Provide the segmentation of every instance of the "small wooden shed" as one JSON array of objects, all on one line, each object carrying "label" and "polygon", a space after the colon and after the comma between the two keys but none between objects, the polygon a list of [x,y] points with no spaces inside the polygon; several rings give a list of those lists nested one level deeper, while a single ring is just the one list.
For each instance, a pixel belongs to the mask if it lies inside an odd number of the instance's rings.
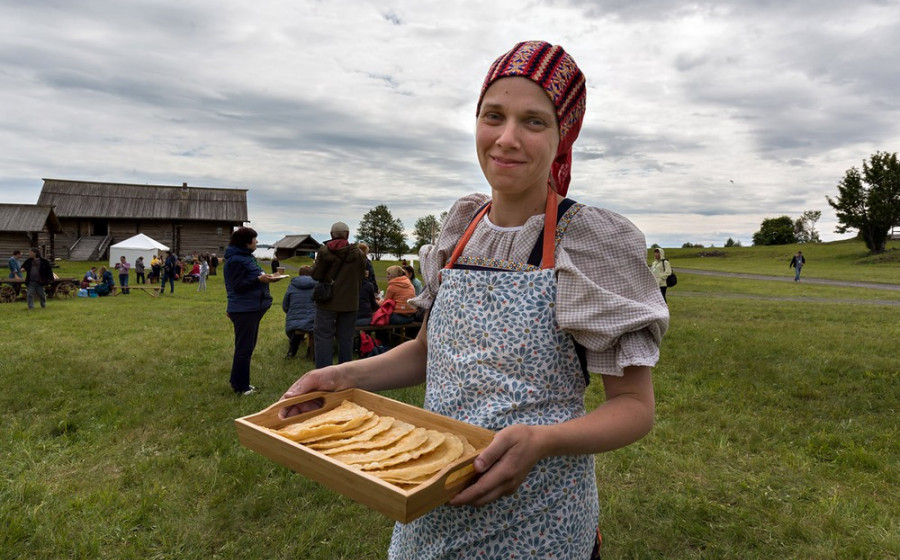
[{"label": "small wooden shed", "polygon": [[300,235],[289,235],[284,237],[272,245],[275,249],[275,255],[279,260],[299,256],[307,256],[318,251],[322,245],[308,234],[302,234]]},{"label": "small wooden shed", "polygon": [[194,252],[223,254],[233,230],[248,221],[247,189],[237,189],[189,187],[186,182],[179,186],[127,184],[51,179],[45,178],[38,205],[52,205],[65,232],[57,241],[59,256],[73,260],[100,260],[107,252],[109,246],[142,233],[168,246],[177,254],[182,255]]},{"label": "small wooden shed", "polygon": [[0,204],[0,255],[7,257],[11,256],[14,250],[21,250],[23,255],[27,255],[28,250],[33,247],[38,247],[46,258],[51,259],[56,256],[55,243],[58,234],[63,233],[63,228],[52,206],[20,204]]}]

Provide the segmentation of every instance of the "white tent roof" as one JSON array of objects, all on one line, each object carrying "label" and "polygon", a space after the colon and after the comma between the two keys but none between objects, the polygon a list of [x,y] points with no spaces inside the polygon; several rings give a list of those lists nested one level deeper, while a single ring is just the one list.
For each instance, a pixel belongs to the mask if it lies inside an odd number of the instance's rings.
[{"label": "white tent roof", "polygon": [[137,234],[137,235],[113,245],[109,248],[118,250],[125,249],[148,250],[161,250],[165,251],[170,248],[158,242],[144,234]]}]

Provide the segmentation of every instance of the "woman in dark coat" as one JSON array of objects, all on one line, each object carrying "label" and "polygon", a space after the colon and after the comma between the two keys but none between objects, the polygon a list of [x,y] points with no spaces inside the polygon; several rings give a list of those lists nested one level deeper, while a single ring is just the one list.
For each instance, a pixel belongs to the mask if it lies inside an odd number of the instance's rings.
[{"label": "woman in dark coat", "polygon": [[260,322],[272,303],[268,284],[278,280],[265,273],[253,255],[257,245],[257,232],[250,228],[239,228],[232,233],[230,243],[225,254],[224,276],[227,299],[227,315],[234,325],[235,347],[230,379],[231,387],[237,394],[248,395],[256,393],[256,387],[250,385],[250,362],[257,342]]}]

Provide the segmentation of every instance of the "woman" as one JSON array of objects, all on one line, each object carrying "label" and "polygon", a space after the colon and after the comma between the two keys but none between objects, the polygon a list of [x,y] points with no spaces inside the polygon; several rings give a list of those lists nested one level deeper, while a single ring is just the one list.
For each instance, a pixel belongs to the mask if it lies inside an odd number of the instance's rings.
[{"label": "woman", "polygon": [[388,281],[388,285],[385,295],[384,300],[391,300],[395,302],[394,308],[389,320],[391,324],[407,324],[413,322],[417,308],[407,302],[416,296],[415,290],[408,277],[404,269],[400,266],[395,265],[387,268],[386,273]]},{"label": "woman", "polygon": [[313,292],[317,283],[311,276],[312,270],[311,266],[301,266],[298,271],[298,275],[291,280],[282,301],[282,308],[285,313],[285,332],[289,340],[289,348],[286,358],[294,358],[304,337],[309,336],[311,346],[316,312],[316,307],[313,298]]},{"label": "woman", "polygon": [[99,296],[107,296],[112,292],[115,285],[112,273],[104,266],[101,266],[99,270],[100,283],[95,288],[95,292]]},{"label": "woman", "polygon": [[[563,197],[569,185],[572,145],[581,127],[585,103],[585,79],[575,63],[561,47],[542,42],[520,43],[494,62],[483,85],[476,112],[476,150],[482,170],[491,188],[491,196],[476,194],[460,199],[449,212],[436,246],[422,249],[421,259],[425,290],[414,302],[421,307],[433,306],[417,338],[377,357],[308,372],[285,393],[285,398],[315,390],[339,390],[354,387],[378,391],[426,382],[425,408],[498,431],[493,441],[473,462],[479,478],[449,502],[409,524],[396,524],[389,553],[390,558],[546,558],[587,559],[596,556],[598,503],[592,454],[627,446],[647,433],[653,424],[654,404],[650,367],[658,360],[660,339],[668,324],[667,309],[646,264],[646,246],[642,235],[629,221],[610,211],[583,206]],[[583,403],[587,372],[601,374],[606,402],[586,414]],[[282,416],[290,416],[314,405],[283,408]]]},{"label": "woman", "polygon": [[654,251],[654,261],[651,265],[651,271],[655,279],[660,290],[661,294],[666,301],[667,284],[666,280],[672,272],[671,266],[665,256],[664,250],[660,248],[656,248]]},{"label": "woman", "polygon": [[410,282],[414,288],[416,296],[420,295],[423,289],[423,285],[416,277],[414,267],[410,265],[403,266],[404,271]]},{"label": "woman", "polygon": [[250,367],[252,355],[257,342],[260,322],[272,303],[268,284],[277,280],[263,271],[253,254],[257,246],[257,232],[251,228],[241,227],[232,233],[229,246],[226,250],[225,257],[224,273],[227,298],[227,315],[233,324],[235,337],[235,347],[230,379],[231,386],[234,392],[240,395],[251,395],[257,392],[256,387],[250,385]]}]

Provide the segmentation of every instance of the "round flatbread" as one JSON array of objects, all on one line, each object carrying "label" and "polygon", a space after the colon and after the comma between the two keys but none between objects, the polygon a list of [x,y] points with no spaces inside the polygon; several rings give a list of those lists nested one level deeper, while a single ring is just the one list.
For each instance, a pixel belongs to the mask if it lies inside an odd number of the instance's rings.
[{"label": "round flatbread", "polygon": [[428,439],[427,431],[423,428],[414,428],[413,430],[399,439],[389,446],[361,451],[362,450],[353,450],[339,454],[331,455],[331,457],[349,465],[353,465],[368,464],[374,462],[378,462],[415,449],[425,444]]},{"label": "round flatbread", "polygon": [[459,437],[448,433],[442,443],[434,450],[413,460],[385,469],[372,469],[365,472],[380,478],[385,478],[395,481],[411,481],[432,475],[462,456],[465,449],[464,441]]},{"label": "round flatbread", "polygon": [[446,437],[445,433],[440,432],[433,430],[426,430],[426,441],[414,449],[400,452],[390,457],[373,459],[372,462],[361,464],[360,468],[363,470],[381,469],[407,462],[417,458],[432,451],[442,444]]},{"label": "round flatbread", "polygon": [[304,444],[313,449],[322,450],[337,448],[358,442],[369,441],[376,436],[390,429],[395,421],[393,417],[383,417],[373,416],[367,424],[368,428],[364,430],[355,429],[345,432],[341,432],[313,442],[307,442]]},{"label": "round flatbread", "polygon": [[327,412],[315,416],[304,421],[284,427],[276,432],[285,437],[302,443],[321,436],[331,435],[360,425],[373,416],[374,413],[354,403],[345,400],[337,407]]},{"label": "round flatbread", "polygon": [[394,420],[390,428],[367,441],[354,442],[340,447],[320,450],[324,454],[331,456],[353,450],[363,450],[380,448],[388,446],[392,444],[415,429],[415,426],[399,420]]}]

